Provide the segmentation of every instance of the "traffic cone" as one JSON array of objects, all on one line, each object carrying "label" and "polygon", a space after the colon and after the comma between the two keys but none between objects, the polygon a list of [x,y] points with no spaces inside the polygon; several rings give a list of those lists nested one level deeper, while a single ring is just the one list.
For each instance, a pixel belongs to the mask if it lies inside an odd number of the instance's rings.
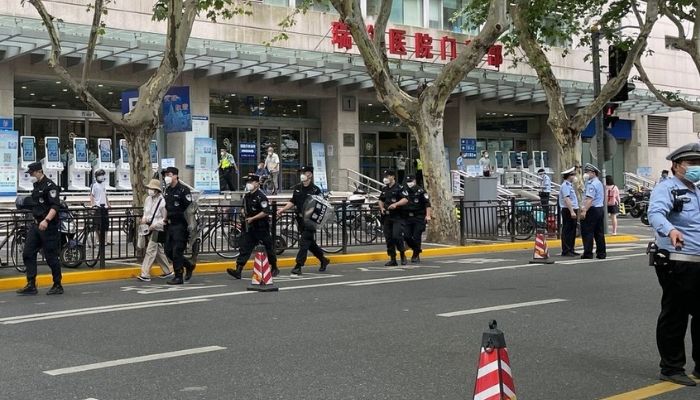
[{"label": "traffic cone", "polygon": [[246,290],[264,292],[278,291],[280,289],[274,285],[272,277],[272,272],[264,246],[258,245],[255,250],[256,252],[253,273],[251,282]]},{"label": "traffic cone", "polygon": [[497,322],[493,319],[489,324],[489,331],[485,332],[482,337],[482,342],[473,399],[476,400],[516,400],[513,378],[507,349],[503,332],[497,329]]},{"label": "traffic cone", "polygon": [[619,206],[619,214],[623,216],[627,214],[626,210],[625,205],[624,203],[620,203]]},{"label": "traffic cone", "polygon": [[537,231],[536,235],[533,255],[533,259],[529,263],[549,264],[553,264],[555,261],[549,258],[549,253],[547,244],[546,239],[546,235],[542,232]]}]

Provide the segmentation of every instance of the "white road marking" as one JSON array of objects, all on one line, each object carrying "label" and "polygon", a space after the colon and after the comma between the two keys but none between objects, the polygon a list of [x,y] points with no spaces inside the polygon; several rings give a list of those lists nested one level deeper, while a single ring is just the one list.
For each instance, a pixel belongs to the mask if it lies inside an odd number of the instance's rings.
[{"label": "white road marking", "polygon": [[140,294],[155,294],[162,293],[183,291],[214,288],[226,287],[226,285],[208,285],[198,284],[176,285],[164,285],[150,284],[148,285],[142,285],[121,287],[121,291],[126,292],[131,291]]},{"label": "white road marking", "polygon": [[407,266],[395,267],[362,267],[356,268],[360,271],[365,272],[378,272],[395,271],[402,272],[411,270],[431,268],[429,269],[439,269],[439,266],[421,265],[405,265]]},{"label": "white road marking", "polygon": [[440,247],[452,247],[453,245],[442,244],[438,243],[427,242],[423,242],[424,245],[426,245]]},{"label": "white road marking", "polygon": [[490,263],[494,263],[516,261],[512,259],[508,259],[494,258],[490,259],[482,258],[464,258],[466,259],[446,260],[435,261],[444,264],[477,264],[477,265]]},{"label": "white road marking", "polygon": [[435,315],[442,317],[451,317],[475,314],[494,311],[506,310],[510,309],[534,306],[548,304],[563,302],[569,301],[566,299],[546,299],[548,300],[543,300],[519,303],[474,309],[459,311],[437,314]]},{"label": "white road marking", "polygon": [[608,257],[602,260],[600,259],[577,259],[561,261],[557,261],[558,264],[570,265],[575,264],[581,264],[596,263],[610,261],[615,261],[628,259],[633,257],[642,255],[646,256],[646,254],[631,254],[633,255],[616,256]]},{"label": "white road marking", "polygon": [[216,351],[225,350],[227,347],[215,346],[206,346],[208,347],[203,347],[164,353],[115,360],[72,367],[44,371],[42,372],[48,375],[55,376],[75,373],[88,371],[107,368],[118,366],[144,362],[171,358],[204,353]]},{"label": "white road marking", "polygon": [[454,277],[454,275],[443,275],[435,276],[431,275],[422,276],[409,278],[404,278],[402,277],[390,280],[386,280],[382,281],[376,280],[370,282],[354,283],[347,285],[350,286],[369,286],[374,285],[396,283],[400,283],[416,281],[432,279],[446,278],[450,277]]}]

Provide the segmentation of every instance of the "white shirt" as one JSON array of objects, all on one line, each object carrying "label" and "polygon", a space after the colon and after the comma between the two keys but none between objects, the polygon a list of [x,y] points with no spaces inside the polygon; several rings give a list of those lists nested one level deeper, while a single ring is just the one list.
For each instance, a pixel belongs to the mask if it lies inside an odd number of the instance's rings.
[{"label": "white shirt", "polygon": [[106,179],[103,183],[95,182],[93,183],[91,189],[91,194],[94,199],[95,205],[101,206],[104,205],[106,206],[108,204],[107,202]]},{"label": "white shirt", "polygon": [[[154,230],[160,231],[164,231],[164,222],[166,218],[166,213],[165,205],[166,203],[161,193],[155,197],[147,196],[144,203],[144,215],[147,225],[151,220],[153,218],[151,225]],[[154,208],[158,206],[157,210]],[[160,199],[160,204],[158,204]]]},{"label": "white shirt", "polygon": [[405,158],[401,157],[396,160],[397,170],[405,170],[406,166],[406,162]]},{"label": "white shirt", "polygon": [[272,154],[268,154],[265,160],[265,168],[267,168],[269,172],[278,172],[279,168],[279,162],[280,164],[279,156],[275,153],[273,152]]}]

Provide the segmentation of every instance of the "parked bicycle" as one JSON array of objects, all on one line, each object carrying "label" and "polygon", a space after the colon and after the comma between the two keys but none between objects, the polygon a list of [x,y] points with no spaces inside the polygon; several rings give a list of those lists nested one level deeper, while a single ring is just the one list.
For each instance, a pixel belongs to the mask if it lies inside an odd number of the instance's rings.
[{"label": "parked bicycle", "polygon": [[70,268],[77,268],[84,262],[89,268],[94,268],[99,259],[100,247],[98,241],[98,227],[95,218],[99,218],[99,213],[97,208],[88,207],[83,204],[84,211],[81,218],[83,221],[82,227],[80,227],[73,211],[63,208],[59,211],[61,246],[59,257],[63,267]]},{"label": "parked bicycle", "polygon": [[31,216],[28,212],[22,211],[12,211],[11,221],[2,225],[0,228],[8,233],[0,242],[0,249],[5,248],[9,248],[8,258],[3,262],[0,260],[1,265],[7,266],[9,261],[15,268],[19,272],[26,273],[26,268],[23,261],[23,251],[26,240],[29,224],[31,224]]}]

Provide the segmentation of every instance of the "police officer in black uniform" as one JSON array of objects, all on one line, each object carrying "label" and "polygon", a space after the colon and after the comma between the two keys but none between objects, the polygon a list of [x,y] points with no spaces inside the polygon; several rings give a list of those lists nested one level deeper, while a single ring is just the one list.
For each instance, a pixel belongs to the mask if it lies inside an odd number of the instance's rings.
[{"label": "police officer in black uniform", "polygon": [[408,202],[407,198],[408,194],[404,188],[396,182],[396,173],[392,170],[388,170],[384,172],[383,184],[385,185],[379,198],[379,207],[383,220],[383,230],[386,241],[387,250],[390,260],[384,266],[397,266],[396,257],[396,250],[399,249],[401,260],[401,265],[407,265],[403,236],[404,226],[404,221],[401,207],[405,206]]},{"label": "police officer in black uniform", "polygon": [[42,248],[44,256],[51,270],[53,279],[53,285],[46,295],[63,294],[61,267],[58,256],[60,247],[58,214],[60,206],[60,188],[43,174],[42,165],[39,161],[30,164],[26,172],[31,175],[33,183],[33,189],[30,200],[22,208],[31,209],[32,215],[35,221],[28,230],[23,252],[23,260],[26,267],[27,285],[16,292],[21,295],[34,295],[38,293],[36,285],[37,267],[37,255]]},{"label": "police officer in black uniform", "polygon": [[420,258],[422,237],[422,233],[425,231],[426,225],[431,219],[431,205],[428,194],[422,187],[418,186],[414,177],[410,176],[406,178],[406,185],[405,190],[407,193],[408,204],[400,208],[404,209],[405,223],[404,238],[406,243],[413,251],[411,263],[420,263]]},{"label": "police officer in black uniform", "polygon": [[300,234],[300,247],[296,257],[296,264],[291,272],[292,276],[300,276],[302,268],[306,261],[309,250],[320,262],[320,272],[326,271],[327,267],[330,263],[330,260],[324,256],[323,252],[316,242],[315,237],[315,229],[304,223],[303,215],[304,211],[304,205],[309,196],[318,195],[322,195],[321,191],[313,182],[313,166],[305,166],[300,170],[301,174],[300,177],[301,183],[294,186],[293,191],[292,199],[277,211],[279,217],[286,211],[294,207],[297,214],[296,218]]},{"label": "police officer in black uniform", "polygon": [[270,205],[266,196],[259,188],[259,176],[250,173],[246,178],[246,188],[247,192],[244,196],[242,213],[244,218],[244,231],[241,240],[240,249],[240,253],[236,261],[236,269],[228,268],[227,273],[237,279],[241,279],[241,273],[254,248],[258,243],[262,243],[265,248],[271,268],[272,277],[276,277],[279,273],[276,254],[273,247],[273,241],[270,229],[269,217],[272,213]]},{"label": "police officer in black uniform", "polygon": [[181,183],[178,178],[179,170],[174,167],[168,167],[163,172],[166,188],[164,194],[166,204],[167,218],[167,237],[165,245],[165,252],[167,257],[172,260],[175,274],[174,278],[166,282],[172,285],[183,284],[183,269],[184,271],[184,281],[189,281],[196,266],[184,257],[184,253],[187,245],[189,234],[187,221],[185,215],[185,211],[192,202],[192,198],[190,189]]}]

